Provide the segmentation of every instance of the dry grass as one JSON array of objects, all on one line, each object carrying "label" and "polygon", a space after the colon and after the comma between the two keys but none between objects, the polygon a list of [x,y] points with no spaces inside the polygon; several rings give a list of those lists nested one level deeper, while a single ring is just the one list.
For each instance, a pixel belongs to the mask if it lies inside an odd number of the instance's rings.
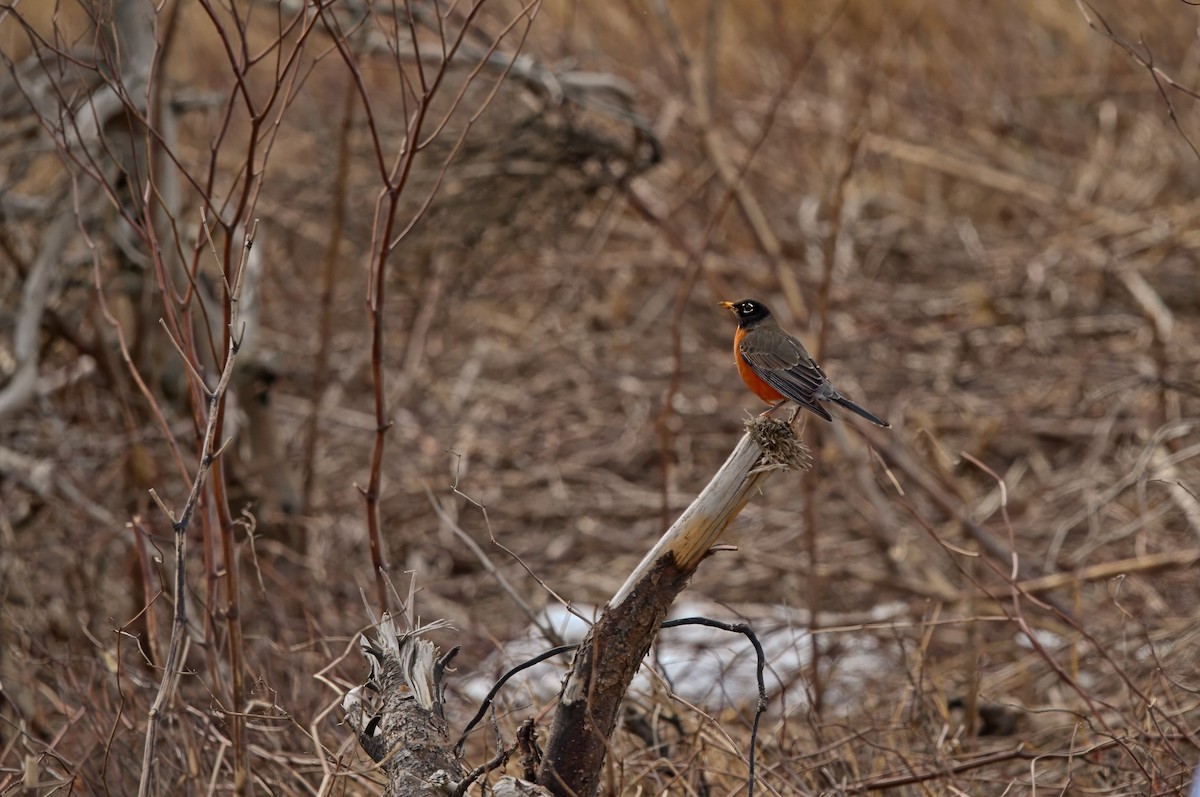
[{"label": "dry grass", "polygon": [[[895,785],[900,794],[1181,793],[1196,759],[1200,517],[1200,278],[1195,157],[1184,135],[1200,136],[1196,101],[1169,88],[1178,130],[1151,75],[1088,25],[1073,3],[966,5],[928,2],[724,6],[714,41],[700,2],[672,7],[685,61],[656,2],[543,7],[525,52],[625,76],[663,143],[664,162],[622,189],[597,182],[524,126],[519,91],[506,91],[474,130],[430,216],[397,251],[390,275],[386,356],[393,421],[384,466],[382,514],[393,577],[402,593],[415,571],[418,613],[454,624],[437,641],[463,645],[457,680],[480,674],[529,622],[430,503],[470,534],[531,605],[553,603],[525,568],[573,603],[602,604],[731,448],[754,401],[735,378],[722,299],[761,298],[813,345],[836,385],[892,422],[890,432],[808,422],[813,470],[776,478],[730,531],[738,549],[705,562],[692,589],[720,617],[795,636],[791,652],[810,663],[802,679],[779,662],[760,744],[760,788],[767,793],[846,793]],[[328,391],[313,394],[321,257],[329,227],[343,84],[332,59],[320,63],[284,122],[258,209],[267,261],[261,342],[281,368],[273,400],[298,469],[311,405],[321,399],[312,495],[302,516],[284,515],[252,473],[245,478],[262,537],[243,547],[252,768],[270,794],[311,794],[332,770],[332,794],[375,794],[367,764],[339,717],[337,688],[363,677],[351,637],[366,623],[360,592],[372,584],[361,498],[374,431],[363,295],[375,178],[362,128],[353,136],[345,239],[337,257]],[[56,391],[0,431],[0,446],[46,463],[80,498],[47,500],[24,478],[0,477],[0,794],[17,791],[23,770],[41,793],[130,793],[157,675],[137,646],[165,645],[166,599],[151,605],[161,639],[147,639],[130,518],[136,515],[165,556],[171,529],[144,496],[151,483],[176,503],[186,491],[153,424],[128,432],[110,389],[93,377]],[[711,697],[695,707],[672,698],[661,681],[636,695],[610,762],[613,793],[722,794],[744,789],[751,699]],[[163,770],[183,794],[227,790],[223,650],[194,648],[164,738]],[[1184,86],[1200,86],[1192,7],[1147,0],[1134,12],[1116,2],[1095,4],[1114,29]],[[964,518],[1018,554],[1026,579],[1064,573],[1044,593],[1065,615],[1010,586],[1010,562],[980,555]],[[972,737],[947,704],[956,698],[1014,708],[1008,734]],[[511,691],[498,725],[505,734],[547,705],[543,692]],[[79,353],[47,332],[46,372],[69,368]],[[87,326],[85,278],[57,308]],[[496,742],[486,730],[467,749],[476,764]],[[721,175],[723,158],[744,176],[736,195]],[[475,708],[451,693],[452,726]],[[18,278],[6,269],[2,294],[16,297]],[[820,632],[803,635],[816,600]],[[490,545],[489,530],[524,566]]]}]

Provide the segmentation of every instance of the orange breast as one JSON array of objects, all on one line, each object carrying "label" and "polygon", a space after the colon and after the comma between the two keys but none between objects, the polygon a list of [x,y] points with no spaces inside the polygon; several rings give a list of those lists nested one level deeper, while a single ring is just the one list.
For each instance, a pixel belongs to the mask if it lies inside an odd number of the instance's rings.
[{"label": "orange breast", "polygon": [[745,360],[740,352],[740,346],[746,331],[739,326],[735,335],[734,344],[734,352],[736,365],[740,376],[749,389],[762,400],[769,404],[774,404],[785,397],[759,377]]}]

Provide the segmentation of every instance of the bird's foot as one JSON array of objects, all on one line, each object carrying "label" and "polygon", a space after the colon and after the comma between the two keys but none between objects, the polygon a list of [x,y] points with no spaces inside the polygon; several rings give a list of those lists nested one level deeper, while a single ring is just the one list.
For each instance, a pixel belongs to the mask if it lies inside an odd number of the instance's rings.
[{"label": "bird's foot", "polygon": [[758,417],[769,417],[776,410],[783,405],[787,403],[788,399],[781,399],[773,404],[767,409],[760,413]]}]

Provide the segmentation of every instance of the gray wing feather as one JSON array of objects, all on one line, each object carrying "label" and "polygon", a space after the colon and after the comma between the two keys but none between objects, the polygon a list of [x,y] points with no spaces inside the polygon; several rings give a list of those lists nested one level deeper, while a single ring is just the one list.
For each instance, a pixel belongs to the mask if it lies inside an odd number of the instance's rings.
[{"label": "gray wing feather", "polygon": [[888,423],[844,396],[834,388],[818,365],[808,354],[799,341],[781,330],[764,330],[763,333],[744,339],[739,348],[741,356],[756,374],[782,395],[813,412],[827,421],[833,418],[821,402],[831,401],[882,427],[889,427]]},{"label": "gray wing feather", "polygon": [[817,399],[834,400],[841,397],[832,387],[824,374],[798,341],[782,331],[776,334],[762,334],[742,342],[739,352],[754,372],[781,394],[828,420],[832,420],[828,410],[819,403]]}]

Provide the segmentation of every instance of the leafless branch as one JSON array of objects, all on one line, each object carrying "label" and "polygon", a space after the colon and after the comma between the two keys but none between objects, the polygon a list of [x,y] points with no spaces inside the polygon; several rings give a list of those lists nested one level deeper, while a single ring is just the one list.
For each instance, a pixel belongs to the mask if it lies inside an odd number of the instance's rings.
[{"label": "leafless branch", "polygon": [[[189,495],[178,513],[168,511],[174,534],[174,586],[175,607],[170,641],[159,687],[148,715],[139,791],[139,797],[155,794],[157,736],[162,716],[180,671],[184,637],[187,625],[186,540],[188,527],[200,500],[208,473],[224,445],[216,446],[218,421],[240,347],[240,337],[235,332],[229,339],[229,347],[219,381],[212,391],[202,450]],[[245,269],[239,269],[230,293],[234,301],[231,326],[238,325],[236,300],[240,297]],[[253,244],[256,224],[246,238],[246,250]]]}]

